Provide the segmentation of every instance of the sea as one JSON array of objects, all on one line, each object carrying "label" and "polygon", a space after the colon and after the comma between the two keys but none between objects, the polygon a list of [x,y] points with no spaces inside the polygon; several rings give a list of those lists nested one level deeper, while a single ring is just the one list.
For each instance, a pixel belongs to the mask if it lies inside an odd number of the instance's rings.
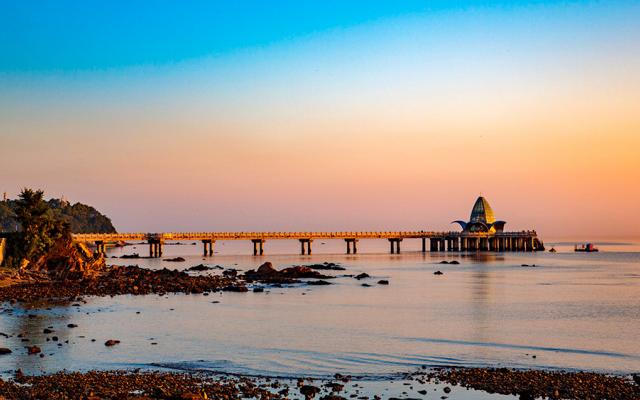
[{"label": "sea", "polygon": [[[313,255],[299,255],[298,241],[266,241],[264,256],[253,256],[251,242],[217,242],[214,256],[202,257],[202,243],[167,243],[162,259],[122,259],[124,254],[148,255],[148,245],[137,243],[107,250],[110,264],[183,270],[198,264],[247,271],[269,260],[276,268],[332,262],[344,267],[345,271],[321,271],[336,277],[326,286],[312,286],[304,283],[275,287],[265,286],[265,292],[149,295],[145,296],[86,297],[84,303],[54,305],[44,308],[3,305],[0,311],[0,331],[14,337],[0,337],[0,347],[23,349],[18,332],[42,348],[46,357],[29,356],[26,350],[0,356],[0,372],[7,375],[20,368],[25,374],[46,374],[64,370],[76,371],[143,368],[176,371],[194,371],[292,379],[299,377],[329,378],[335,374],[352,375],[375,385],[423,368],[444,367],[496,367],[599,372],[622,375],[640,372],[640,243],[633,241],[596,241],[599,253],[575,253],[573,241],[546,242],[547,249],[554,247],[558,252],[484,253],[422,253],[420,240],[403,240],[401,254],[389,254],[387,240],[360,240],[357,255],[347,255],[344,241],[313,241]],[[42,329],[52,326],[59,341],[47,341]],[[118,346],[106,347],[103,343],[109,339],[121,340]],[[185,262],[164,261],[180,255]],[[358,280],[352,276],[362,273],[371,277]],[[486,399],[511,398],[507,396],[487,395]],[[456,398],[486,398],[477,393],[470,397]],[[220,274],[221,268],[206,273]],[[377,283],[387,279],[388,286]]]}]

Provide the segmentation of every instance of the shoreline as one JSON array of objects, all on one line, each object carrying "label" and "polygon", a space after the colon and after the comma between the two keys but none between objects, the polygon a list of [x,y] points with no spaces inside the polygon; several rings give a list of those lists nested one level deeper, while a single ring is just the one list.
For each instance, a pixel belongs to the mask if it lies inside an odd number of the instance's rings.
[{"label": "shoreline", "polygon": [[[473,390],[487,394],[509,395],[524,400],[532,400],[536,398],[602,400],[608,399],[627,400],[640,398],[640,376],[636,375],[629,377],[606,375],[592,372],[577,372],[456,367],[427,369],[405,374],[394,380],[376,381],[376,385],[368,387],[367,381],[360,378],[336,374],[330,379],[308,378],[284,378],[262,377],[200,372],[169,372],[130,370],[93,371],[83,372],[60,372],[55,374],[25,376],[19,369],[13,378],[0,380],[0,395],[7,400],[17,399],[66,398],[94,400],[101,399],[181,399],[202,400],[210,398],[238,399],[247,397],[265,399],[302,398],[310,399],[315,398],[333,400],[353,398],[364,399],[399,398],[434,397],[427,394],[435,394],[443,399],[463,391]],[[396,391],[400,392],[397,397],[388,397]]]}]

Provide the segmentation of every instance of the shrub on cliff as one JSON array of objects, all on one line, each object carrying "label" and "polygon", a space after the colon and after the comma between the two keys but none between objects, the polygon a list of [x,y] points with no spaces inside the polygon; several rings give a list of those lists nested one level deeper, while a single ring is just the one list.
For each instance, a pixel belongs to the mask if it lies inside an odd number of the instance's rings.
[{"label": "shrub on cliff", "polygon": [[21,230],[12,234],[10,239],[5,262],[8,266],[17,267],[26,260],[32,262],[41,258],[59,241],[71,241],[71,233],[70,224],[54,216],[48,204],[44,199],[44,191],[38,190],[24,189],[20,194],[19,199],[15,201],[14,213],[16,221],[20,224]]},{"label": "shrub on cliff", "polygon": [[[73,233],[115,233],[116,231],[110,219],[91,206],[80,203],[71,204],[67,201],[56,199],[51,199],[46,202],[51,210],[54,217],[62,220],[68,222]],[[21,230],[21,225],[16,216],[15,210],[18,206],[18,200],[8,200],[4,201],[0,201],[0,232],[15,232]]]}]

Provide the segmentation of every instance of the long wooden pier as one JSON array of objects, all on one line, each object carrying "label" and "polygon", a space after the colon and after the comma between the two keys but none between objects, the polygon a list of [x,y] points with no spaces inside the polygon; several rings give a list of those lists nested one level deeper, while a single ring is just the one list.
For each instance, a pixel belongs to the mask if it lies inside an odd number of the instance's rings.
[{"label": "long wooden pier", "polygon": [[535,251],[544,250],[544,246],[537,236],[536,231],[498,232],[412,231],[362,231],[358,232],[181,232],[159,233],[124,233],[102,234],[73,234],[74,240],[79,242],[94,243],[98,252],[104,254],[108,243],[135,241],[144,241],[149,243],[149,257],[161,257],[163,243],[170,241],[201,241],[203,245],[203,255],[213,256],[213,247],[216,241],[241,240],[251,241],[253,245],[253,255],[264,255],[264,243],[268,240],[299,240],[301,247],[301,254],[311,254],[313,241],[317,239],[337,239],[345,241],[347,254],[357,254],[357,242],[362,239],[388,239],[391,254],[400,254],[400,242],[406,239],[417,239],[422,241],[422,252],[487,251],[499,252],[512,251]]}]

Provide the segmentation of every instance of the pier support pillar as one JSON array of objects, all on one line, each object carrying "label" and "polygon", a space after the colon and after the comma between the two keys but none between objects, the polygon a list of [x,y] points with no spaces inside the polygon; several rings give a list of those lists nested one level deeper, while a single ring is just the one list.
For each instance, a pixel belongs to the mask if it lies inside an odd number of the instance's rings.
[{"label": "pier support pillar", "polygon": [[203,241],[202,239],[203,247],[203,255],[204,257],[213,255],[213,249],[215,241],[211,239],[204,239]]},{"label": "pier support pillar", "polygon": [[265,240],[263,239],[252,239],[253,247],[253,255],[255,256],[264,254],[264,247],[263,247]]},{"label": "pier support pillar", "polygon": [[347,254],[352,254],[350,253],[357,254],[357,245],[358,239],[352,238],[346,238],[348,239],[344,239],[346,243],[347,247]]},{"label": "pier support pillar", "polygon": [[390,253],[393,254],[400,254],[400,243],[402,240],[402,238],[389,238],[390,246]]},{"label": "pier support pillar", "polygon": [[157,258],[162,256],[162,241],[158,239],[150,239],[148,240],[149,246],[149,257],[152,258]]},{"label": "pier support pillar", "polygon": [[431,238],[430,241],[430,251],[433,252],[437,251],[437,239],[433,238]]},{"label": "pier support pillar", "polygon": [[[311,239],[299,239],[301,246],[301,255],[306,255],[304,254],[311,255],[312,250],[311,249],[311,244],[313,240]],[[306,252],[305,254],[305,250],[306,248]]]},{"label": "pier support pillar", "polygon": [[422,237],[424,238],[421,238],[422,244],[422,252],[425,253],[426,251],[426,238]]},{"label": "pier support pillar", "polygon": [[96,253],[104,256],[105,254],[106,256],[106,243],[105,245],[104,241],[97,241],[95,242],[96,248]]}]

